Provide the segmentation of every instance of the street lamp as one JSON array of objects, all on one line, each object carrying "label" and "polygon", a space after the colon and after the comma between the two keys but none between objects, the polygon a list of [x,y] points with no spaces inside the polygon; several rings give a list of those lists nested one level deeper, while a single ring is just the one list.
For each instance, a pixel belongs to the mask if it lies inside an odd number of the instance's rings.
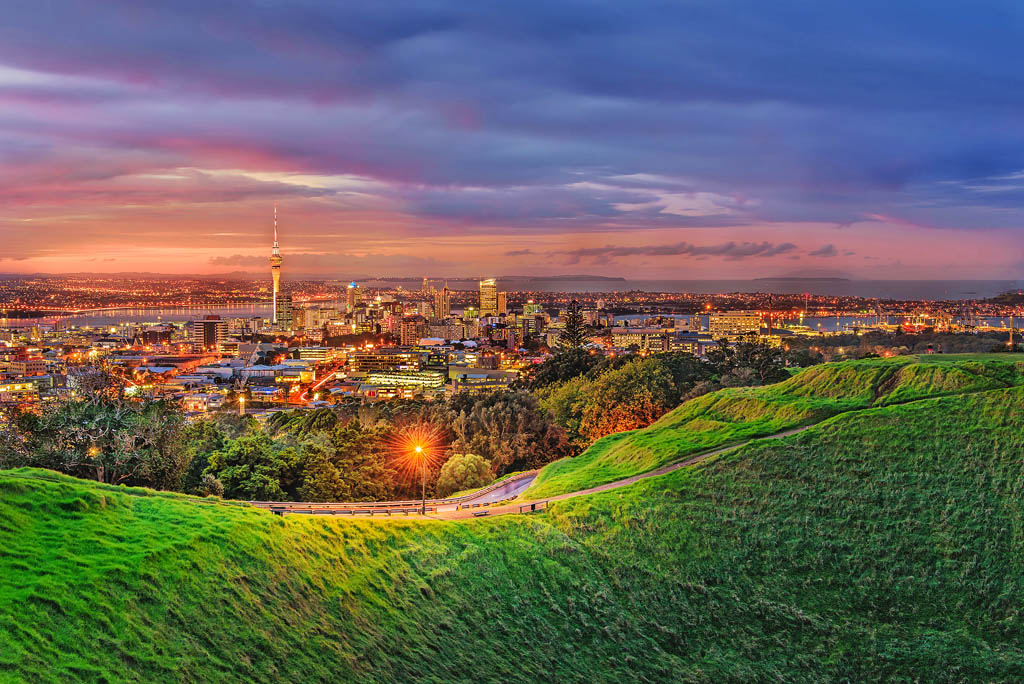
[{"label": "street lamp", "polygon": [[245,413],[245,396],[243,395],[239,397],[239,415],[244,417]]},{"label": "street lamp", "polygon": [[422,488],[421,492],[422,494],[421,515],[425,515],[425,493],[426,471],[426,459],[423,455],[423,447],[418,444],[414,448],[414,452],[421,465],[422,475]]}]

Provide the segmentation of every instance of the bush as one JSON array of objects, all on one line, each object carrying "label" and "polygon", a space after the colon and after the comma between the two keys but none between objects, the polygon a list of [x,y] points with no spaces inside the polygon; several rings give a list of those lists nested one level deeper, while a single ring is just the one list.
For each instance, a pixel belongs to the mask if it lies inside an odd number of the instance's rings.
[{"label": "bush", "polygon": [[470,453],[463,454],[453,454],[442,466],[437,483],[437,494],[443,498],[461,490],[480,488],[488,484],[493,478],[490,463],[481,456]]}]

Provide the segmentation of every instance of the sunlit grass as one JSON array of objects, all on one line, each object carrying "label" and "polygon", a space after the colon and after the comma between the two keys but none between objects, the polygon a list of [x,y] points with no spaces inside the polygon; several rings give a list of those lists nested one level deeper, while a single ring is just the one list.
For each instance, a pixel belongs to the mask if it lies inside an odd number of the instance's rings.
[{"label": "sunlit grass", "polygon": [[553,504],[549,513],[455,522],[277,517],[242,505],[108,486],[34,470],[0,472],[0,682],[610,682],[817,682],[828,681],[1015,682],[1024,668],[1024,458],[1024,387],[956,395],[847,413],[783,440],[757,442],[722,457],[626,488]]},{"label": "sunlit grass", "polygon": [[928,355],[842,362],[811,367],[778,384],[761,387],[726,389],[688,401],[646,428],[602,438],[577,457],[562,459],[544,467],[533,485],[521,496],[522,500],[546,498],[626,478],[702,452],[813,423],[846,411],[954,393],[980,391],[1024,383],[1024,355],[995,354],[977,355]]}]

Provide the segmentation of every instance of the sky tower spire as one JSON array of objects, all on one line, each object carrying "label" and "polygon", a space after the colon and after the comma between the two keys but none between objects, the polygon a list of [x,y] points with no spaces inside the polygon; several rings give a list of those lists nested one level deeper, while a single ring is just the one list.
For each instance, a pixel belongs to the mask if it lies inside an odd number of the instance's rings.
[{"label": "sky tower spire", "polygon": [[283,260],[280,255],[277,230],[278,226],[277,211],[277,204],[275,201],[274,206],[274,239],[272,253],[269,259],[273,284],[272,322],[276,325],[278,317],[278,297],[280,286],[280,273]]},{"label": "sky tower spire", "polygon": [[274,230],[273,253],[275,255],[279,255],[278,232],[278,221],[277,208],[277,204],[275,201],[274,206]]}]

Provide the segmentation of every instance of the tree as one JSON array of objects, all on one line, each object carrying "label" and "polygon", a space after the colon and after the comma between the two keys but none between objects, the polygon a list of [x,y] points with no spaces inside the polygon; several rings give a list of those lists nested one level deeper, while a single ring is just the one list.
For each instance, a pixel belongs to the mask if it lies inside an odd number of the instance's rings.
[{"label": "tree", "polygon": [[476,454],[467,453],[463,454],[454,454],[445,462],[441,468],[436,487],[438,496],[445,497],[462,490],[478,488],[486,485],[492,481],[491,467],[487,460]]},{"label": "tree", "polygon": [[540,407],[536,398],[525,392],[495,392],[475,399],[470,410],[462,409],[451,420],[454,435],[453,450],[478,454],[489,460],[494,475],[537,467],[572,453],[572,449],[564,430],[554,423],[550,415]]},{"label": "tree", "polygon": [[273,435],[284,432],[294,435],[301,439],[314,432],[330,430],[338,421],[337,415],[331,408],[320,408],[311,411],[305,410],[279,411],[273,414],[267,421],[267,428]]},{"label": "tree", "polygon": [[586,373],[600,364],[605,357],[598,354],[589,352],[581,348],[576,348],[558,352],[536,367],[528,383],[529,390],[537,390],[558,383],[566,381]]},{"label": "tree", "polygon": [[[726,340],[720,340],[717,347],[707,352],[706,356],[715,374],[719,376],[721,385],[726,386],[744,384],[767,384],[782,381],[790,376],[786,369],[786,354],[780,347],[773,347],[755,342],[742,341],[730,346]],[[729,375],[751,378],[751,382],[743,383],[724,379]]]},{"label": "tree", "polygon": [[220,480],[208,473],[202,476],[201,481],[195,492],[203,496],[213,496],[222,497],[224,493],[224,487]]},{"label": "tree", "polygon": [[537,391],[542,407],[551,413],[556,423],[565,428],[573,445],[583,449],[598,438],[612,432],[645,426],[679,404],[685,394],[715,375],[710,364],[688,353],[672,352],[645,357],[629,356],[609,356],[588,370],[585,375]]},{"label": "tree", "polygon": [[588,398],[588,393],[593,381],[583,376],[578,376],[563,382],[551,385],[535,392],[541,407],[552,415],[554,422],[566,430],[569,441],[578,449],[582,449],[589,445],[589,441],[581,435],[580,430],[583,408]]},{"label": "tree", "polygon": [[629,364],[601,376],[591,384],[580,403],[581,408],[579,430],[581,436],[588,444],[611,433],[645,427],[678,404],[680,394],[667,367],[658,358],[649,358]]},{"label": "tree", "polygon": [[787,379],[790,375],[786,368],[785,351],[780,348],[754,342],[747,342],[743,341],[736,345],[734,354],[732,358],[734,374],[739,369],[749,369],[756,382],[750,383],[760,385],[774,383]]},{"label": "tree", "polygon": [[210,455],[209,464],[203,475],[212,475],[223,484],[225,497],[248,500],[280,501],[294,498],[301,463],[299,455],[293,447],[282,448],[262,431],[244,435],[227,443],[223,449],[214,452]]},{"label": "tree", "polygon": [[374,428],[364,428],[358,420],[353,420],[344,425],[338,425],[329,432],[312,435],[301,447],[302,470],[298,492],[301,499],[307,501],[354,501],[387,499],[393,494],[395,473],[388,465],[380,431]]},{"label": "tree", "polygon": [[[195,420],[186,426],[184,432],[184,439],[190,454],[190,463],[183,479],[182,488],[184,492],[206,494],[205,489],[209,489],[204,472],[209,464],[210,454],[223,448],[228,437],[214,420]],[[222,484],[219,493],[224,493]]]},{"label": "tree", "polygon": [[178,490],[192,456],[183,439],[184,418],[176,405],[163,401],[141,401],[128,398],[113,386],[102,372],[82,373],[81,383],[75,382],[76,389],[87,394],[44,407],[40,413],[17,412],[5,431],[4,448],[0,456],[0,467],[23,466],[42,467],[103,482]]},{"label": "tree", "polygon": [[566,312],[564,329],[558,338],[558,345],[561,350],[578,349],[582,347],[587,341],[589,334],[585,324],[581,307],[578,300],[573,299],[569,305]]}]

